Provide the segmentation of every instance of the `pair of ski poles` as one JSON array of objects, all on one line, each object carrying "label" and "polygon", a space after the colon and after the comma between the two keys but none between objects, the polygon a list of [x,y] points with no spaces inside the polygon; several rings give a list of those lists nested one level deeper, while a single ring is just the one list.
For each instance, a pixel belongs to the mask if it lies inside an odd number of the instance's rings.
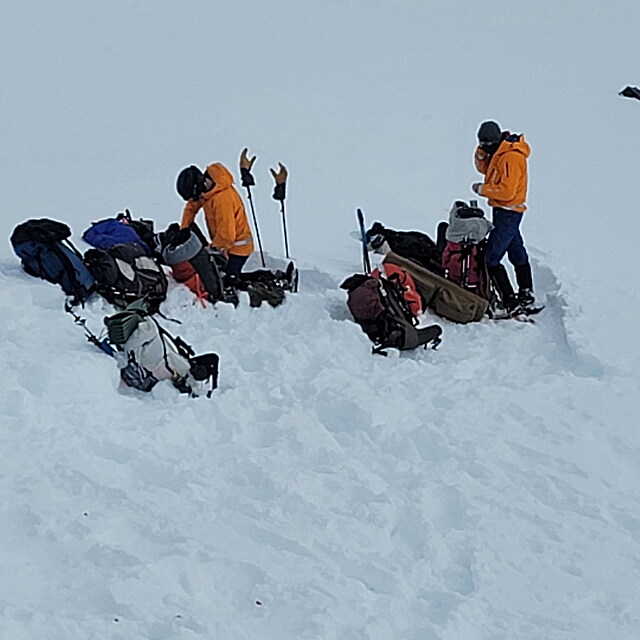
[{"label": "pair of ski poles", "polygon": [[[240,161],[240,168],[242,185],[247,189],[247,194],[251,210],[254,227],[256,231],[256,235],[263,269],[266,266],[252,194],[251,187],[255,185],[255,179],[251,173],[251,169],[257,157],[248,158],[248,149],[244,148],[241,154]],[[286,183],[288,172],[286,168],[282,163],[279,163],[279,168],[277,172],[273,169],[269,169],[275,181],[274,193],[272,197],[276,200],[280,201],[280,207],[282,219],[285,254],[286,258],[290,260],[285,207],[286,187]]]}]

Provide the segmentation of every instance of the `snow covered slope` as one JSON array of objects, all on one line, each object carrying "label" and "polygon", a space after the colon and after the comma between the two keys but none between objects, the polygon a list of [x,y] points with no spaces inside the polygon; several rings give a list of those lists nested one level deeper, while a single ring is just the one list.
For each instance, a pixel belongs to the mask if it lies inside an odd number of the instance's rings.
[{"label": "snow covered slope", "polygon": [[[23,274],[7,242],[0,242],[0,348],[3,376],[0,404],[0,638],[10,640],[637,640],[639,633],[640,518],[638,417],[640,408],[640,288],[638,283],[640,103],[616,95],[626,84],[639,85],[638,0],[562,2],[519,0],[420,2],[413,0],[291,0],[169,3],[150,0],[96,2],[20,0],[3,7],[0,34],[1,115],[0,239],[26,218],[50,217],[69,223],[77,240],[89,223],[127,208],[164,228],[181,214],[174,179],[184,166],[222,161],[234,172],[244,145],[257,155],[254,196],[264,245],[275,257],[282,246],[280,217],[268,169],[283,161],[290,171],[287,211],[292,252],[302,270],[301,291],[279,308],[195,308],[186,289],[172,288],[164,310],[183,321],[178,332],[200,350],[221,355],[220,388],[211,399],[189,400],[163,385],[144,397],[119,392],[114,362],[90,346],[62,309],[62,292]],[[531,145],[529,205],[522,228],[534,261],[535,293],[549,305],[534,326],[505,322],[458,326],[445,322],[441,349],[372,357],[367,339],[348,316],[340,280],[358,270],[359,251],[351,238],[357,207],[391,228],[433,232],[455,199],[472,198],[474,133],[486,118],[524,135]],[[98,331],[109,306],[96,299],[84,310],[90,327]]]},{"label": "snow covered slope", "polygon": [[[62,291],[22,274],[16,261],[1,264],[3,332],[0,351],[3,360],[0,558],[0,636],[14,639],[159,638],[488,639],[634,639],[640,625],[637,586],[640,528],[638,433],[631,426],[639,408],[637,378],[628,371],[597,359],[571,339],[571,311],[550,266],[535,263],[535,276],[548,307],[534,326],[510,321],[460,326],[444,322],[444,341],[439,349],[372,357],[368,340],[349,318],[339,274],[307,266],[301,273],[301,291],[278,308],[251,309],[245,297],[237,309],[225,304],[201,310],[186,288],[174,284],[163,311],[184,321],[178,331],[200,351],[215,349],[221,356],[220,386],[211,400],[182,398],[169,385],[159,385],[149,396],[119,391],[115,362],[84,341],[82,332],[62,310]],[[99,331],[109,305],[95,298],[84,311],[89,326]]]}]

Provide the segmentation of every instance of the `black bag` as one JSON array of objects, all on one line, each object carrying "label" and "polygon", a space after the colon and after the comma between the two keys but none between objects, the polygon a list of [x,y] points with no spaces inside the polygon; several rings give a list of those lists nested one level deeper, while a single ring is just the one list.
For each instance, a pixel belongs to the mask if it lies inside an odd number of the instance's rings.
[{"label": "black bag", "polygon": [[250,272],[241,272],[239,278],[229,281],[232,286],[249,294],[250,306],[259,307],[264,300],[273,307],[280,305],[284,300],[287,292],[298,292],[298,272],[293,262],[289,262],[286,271],[261,269]]},{"label": "black bag", "polygon": [[181,229],[178,224],[174,223],[157,236],[157,244],[164,263],[170,266],[175,279],[179,282],[184,283],[195,291],[203,287],[210,302],[214,303],[225,298],[224,286],[220,270],[220,261],[224,259],[208,247],[206,240],[195,222],[187,228]]},{"label": "black bag", "polygon": [[374,277],[356,274],[346,279],[340,286],[348,292],[347,304],[355,320],[374,344],[373,353],[383,353],[385,348],[396,348],[400,350],[409,350],[432,342],[433,349],[440,343],[441,327],[437,325],[417,329],[417,321],[404,298],[401,290],[396,283],[382,276]]},{"label": "black bag", "polygon": [[85,253],[84,262],[97,282],[97,290],[105,299],[119,308],[123,309],[136,300],[143,299],[147,302],[151,313],[155,313],[166,297],[168,282],[165,274],[155,258],[148,256],[139,244],[128,243],[114,245],[106,249],[90,249]]},{"label": "black bag", "polygon": [[14,251],[21,260],[23,268],[29,275],[41,278],[60,286],[68,296],[72,296],[72,304],[84,303],[96,288],[95,280],[82,261],[82,256],[69,239],[71,231],[66,224],[45,218],[26,221],[15,228],[10,239]]},{"label": "black bag", "polygon": [[445,275],[442,266],[442,251],[428,235],[417,231],[396,231],[385,227],[376,221],[366,233],[366,241],[369,248],[376,250],[385,240],[393,253],[411,260],[423,266],[427,269],[439,275]]}]

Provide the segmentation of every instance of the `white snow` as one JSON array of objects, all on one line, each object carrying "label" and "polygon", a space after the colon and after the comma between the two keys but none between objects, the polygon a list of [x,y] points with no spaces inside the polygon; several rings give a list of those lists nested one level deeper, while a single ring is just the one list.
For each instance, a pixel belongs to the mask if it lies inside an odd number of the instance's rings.
[{"label": "white snow", "polygon": [[[300,291],[278,308],[224,305],[201,309],[186,288],[173,284],[162,310],[183,324],[162,323],[202,352],[214,350],[221,358],[220,387],[210,400],[181,397],[166,383],[147,395],[121,391],[115,362],[89,344],[64,310],[62,290],[24,274],[7,241],[0,249],[2,383],[0,405],[0,638],[11,640],[167,639],[478,640],[634,640],[640,636],[640,472],[637,238],[640,103],[616,96],[626,84],[637,85],[639,4],[630,1],[563,3],[370,1],[190,3],[179,10],[153,2],[83,3],[67,0],[61,3],[13,2],[0,30],[4,59],[2,212],[3,237],[27,217],[50,217],[70,223],[77,246],[88,223],[127,208],[163,228],[181,213],[173,181],[183,165],[222,161],[234,171],[243,145],[258,155],[254,196],[270,266],[283,266],[280,216],[267,169],[282,160],[290,170],[287,206],[291,248],[301,271]],[[350,236],[359,206],[371,222],[433,233],[454,199],[473,197],[468,186],[477,179],[471,160],[477,125],[489,117],[526,136],[532,147],[530,198],[522,229],[532,257],[537,297],[548,305],[533,326],[509,321],[458,325],[430,316],[445,328],[440,349],[372,356],[368,339],[350,319],[340,281],[360,269],[360,247]],[[96,332],[113,308],[96,297],[81,312]]]}]

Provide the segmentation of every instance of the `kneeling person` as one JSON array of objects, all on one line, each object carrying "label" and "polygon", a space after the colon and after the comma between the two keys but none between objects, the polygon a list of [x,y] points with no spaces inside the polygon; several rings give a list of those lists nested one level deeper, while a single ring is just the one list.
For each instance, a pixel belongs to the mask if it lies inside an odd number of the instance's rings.
[{"label": "kneeling person", "polygon": [[219,162],[208,166],[204,172],[194,165],[186,168],[178,175],[176,187],[179,194],[186,202],[181,219],[181,227],[186,228],[193,222],[200,209],[204,210],[205,219],[211,240],[211,245],[222,252],[228,259],[226,274],[228,278],[237,278],[249,256],[253,251],[254,245],[243,202],[238,192],[235,188],[233,176],[227,168]]}]

